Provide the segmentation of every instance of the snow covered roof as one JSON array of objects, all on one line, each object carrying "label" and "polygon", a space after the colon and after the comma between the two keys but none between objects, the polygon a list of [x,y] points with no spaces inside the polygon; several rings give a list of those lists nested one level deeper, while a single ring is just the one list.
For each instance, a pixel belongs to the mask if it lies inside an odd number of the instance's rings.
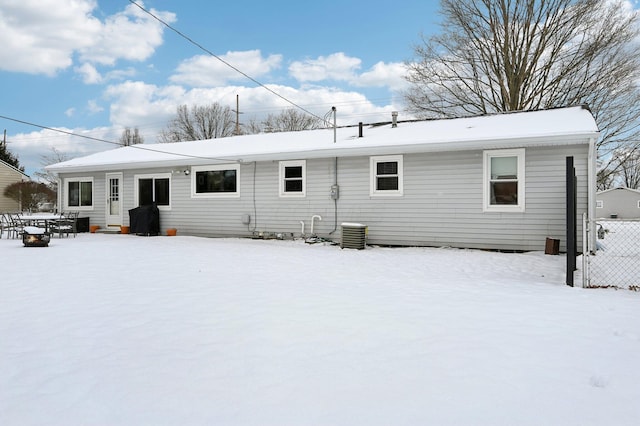
[{"label": "snow covered roof", "polygon": [[102,152],[48,166],[47,170],[57,173],[119,170],[239,162],[398,154],[446,151],[553,145],[575,143],[588,143],[598,137],[598,128],[590,111],[582,106],[538,111],[520,112],[454,119],[401,122],[394,128],[391,124],[379,126],[366,126],[360,139],[358,126],[337,128],[335,142],[333,129],[247,135],[202,141],[185,142],[166,144],[147,144],[135,145]]},{"label": "snow covered roof", "polygon": [[613,188],[597,192],[597,195],[599,195],[615,191],[630,192],[628,193],[640,194],[640,190],[638,190],[626,187],[615,187],[617,188]]},{"label": "snow covered roof", "polygon": [[22,175],[23,177],[28,178],[30,177],[26,174],[26,173],[12,165],[0,159],[0,166],[2,166],[12,170]]}]

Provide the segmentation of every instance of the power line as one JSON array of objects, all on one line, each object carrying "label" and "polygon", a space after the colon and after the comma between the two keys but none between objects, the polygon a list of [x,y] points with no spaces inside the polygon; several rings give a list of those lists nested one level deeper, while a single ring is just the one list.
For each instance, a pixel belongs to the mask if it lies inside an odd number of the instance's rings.
[{"label": "power line", "polygon": [[[0,114],[0,119],[3,119],[39,128],[72,136],[119,146],[119,147],[123,147],[122,143],[99,138],[84,135],[71,132],[42,125],[6,116]],[[159,149],[155,149],[143,144],[136,144],[127,146],[130,148],[142,150],[149,152],[152,152],[186,158],[221,161],[229,161],[230,159],[226,158],[222,158],[202,156],[170,152]]]},{"label": "power line", "polygon": [[79,137],[90,140],[106,143],[122,146],[119,142],[116,142],[94,137],[89,136],[75,133],[38,124],[6,116],[0,115],[0,118],[3,119],[43,129],[64,134],[71,136]]},{"label": "power line", "polygon": [[201,44],[197,42],[179,30],[163,20],[133,0],[128,0],[131,4],[137,7],[144,12],[181,37],[208,54],[251,81],[261,87],[293,106],[308,114],[321,120],[322,118],[310,111],[294,102],[257,80],[223,59],[206,48]]}]

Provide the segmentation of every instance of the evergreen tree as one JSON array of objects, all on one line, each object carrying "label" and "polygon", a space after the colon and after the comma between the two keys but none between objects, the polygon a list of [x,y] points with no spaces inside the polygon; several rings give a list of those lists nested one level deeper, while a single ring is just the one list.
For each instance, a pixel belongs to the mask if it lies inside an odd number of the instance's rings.
[{"label": "evergreen tree", "polygon": [[4,161],[4,162],[9,164],[19,170],[24,172],[24,167],[20,165],[18,158],[8,150],[5,142],[0,142],[0,160]]}]

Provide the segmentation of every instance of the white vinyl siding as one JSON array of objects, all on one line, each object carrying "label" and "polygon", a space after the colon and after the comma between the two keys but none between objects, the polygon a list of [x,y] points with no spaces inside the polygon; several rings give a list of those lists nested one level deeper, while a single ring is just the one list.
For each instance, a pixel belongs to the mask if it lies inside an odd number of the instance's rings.
[{"label": "white vinyl siding", "polygon": [[[336,203],[328,194],[335,178],[335,158],[308,159],[305,164],[305,197],[279,197],[280,161],[261,161],[241,164],[239,188],[241,196],[229,199],[195,198],[191,196],[192,177],[179,173],[171,175],[171,210],[160,211],[160,222],[163,234],[166,228],[177,228],[179,234],[215,237],[246,237],[262,232],[300,236],[303,221],[309,234],[312,215],[320,215],[323,219],[314,223],[314,232],[322,237],[339,241],[341,222],[363,223],[368,227],[367,244],[426,246],[441,246],[511,250],[543,250],[546,237],[561,239],[561,250],[565,250],[566,220],[565,201],[565,158],[574,155],[578,187],[578,217],[587,210],[587,196],[588,144],[547,147],[531,147],[526,149],[526,212],[488,212],[484,210],[483,188],[484,174],[483,150],[407,154],[403,156],[403,197],[370,196],[371,156],[360,156],[337,159],[340,196]],[[124,221],[128,221],[127,210],[137,206],[134,197],[134,177],[138,174],[163,174],[167,169],[153,169],[124,171],[123,187]],[[94,175],[94,211],[86,213],[92,224],[103,225],[105,204],[104,172]],[[248,225],[242,222],[243,215],[250,215],[252,221]],[[578,238],[581,245],[581,224],[579,220]]]}]

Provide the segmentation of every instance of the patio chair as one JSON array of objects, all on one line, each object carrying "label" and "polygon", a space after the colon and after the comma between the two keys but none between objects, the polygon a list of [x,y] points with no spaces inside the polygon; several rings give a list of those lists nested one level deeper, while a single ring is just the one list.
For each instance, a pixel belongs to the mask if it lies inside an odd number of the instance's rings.
[{"label": "patio chair", "polygon": [[[4,230],[9,228],[9,223],[5,213],[1,213],[0,216],[0,239],[2,238],[5,232],[6,231]],[[7,234],[8,232],[8,230],[7,230]]]},{"label": "patio chair", "polygon": [[77,234],[77,219],[80,212],[68,212],[62,214],[60,219],[53,222],[50,227],[50,233],[57,233],[60,239],[64,235],[68,237],[71,232],[75,238]]},{"label": "patio chair", "polygon": [[5,228],[3,229],[7,231],[7,238],[19,238],[23,232],[25,224],[19,213],[8,213],[4,215],[3,223],[5,221]]}]

